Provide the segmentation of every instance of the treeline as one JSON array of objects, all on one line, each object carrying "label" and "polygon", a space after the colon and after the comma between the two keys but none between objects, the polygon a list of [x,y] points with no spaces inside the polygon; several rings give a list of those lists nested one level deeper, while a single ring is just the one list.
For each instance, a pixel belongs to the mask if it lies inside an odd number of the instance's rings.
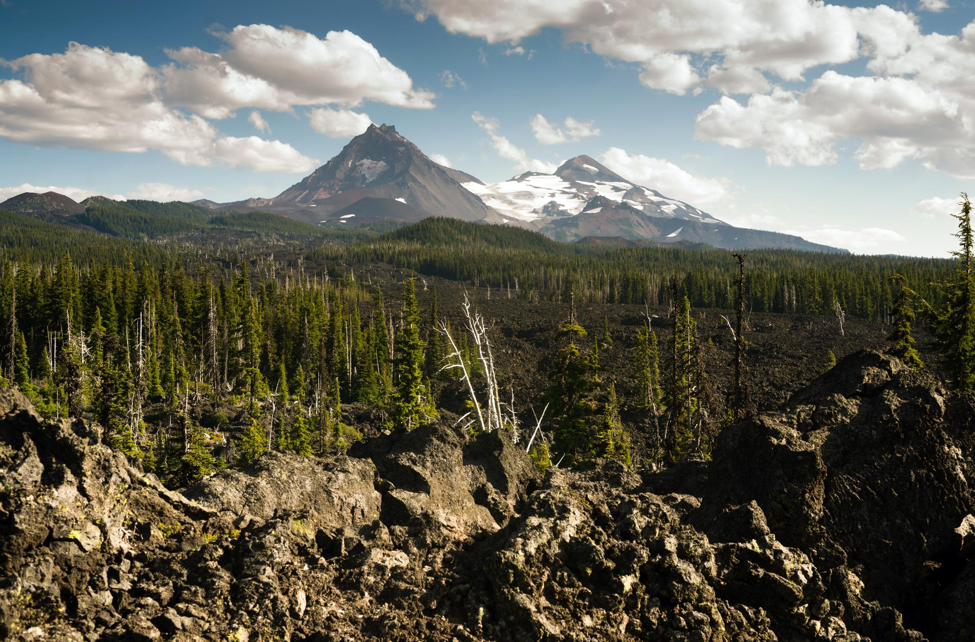
[{"label": "treeline", "polygon": [[[320,248],[309,258],[353,263],[379,262],[494,289],[502,296],[563,301],[569,284],[574,284],[578,298],[588,302],[663,305],[669,302],[670,281],[675,277],[694,307],[733,308],[736,301],[736,261],[727,251],[659,247],[610,249],[585,245],[556,243],[540,235],[521,229],[479,225],[450,219],[430,219],[373,240],[351,245]],[[808,253],[783,250],[748,251],[749,269],[745,284],[746,309],[756,312],[834,314],[837,305],[850,316],[889,323],[896,289],[889,279],[899,273],[913,290],[930,301],[940,301],[940,292],[936,286],[951,270],[950,260]]]},{"label": "treeline", "polygon": [[[215,461],[199,459],[213,447],[219,430],[205,430],[191,419],[191,409],[205,403],[225,404],[229,408],[245,408],[253,429],[240,449],[246,460],[270,446],[307,453],[346,447],[352,430],[339,422],[340,402],[365,401],[385,409],[391,392],[396,329],[394,316],[386,312],[381,293],[367,293],[351,279],[336,281],[283,268],[264,278],[252,278],[247,262],[225,270],[205,262],[187,273],[182,261],[79,267],[66,255],[55,265],[5,262],[0,269],[0,322],[9,341],[3,347],[5,378],[35,399],[40,411],[52,416],[93,416],[106,428],[113,444],[175,484],[207,472]],[[164,416],[153,421],[159,430],[149,431],[146,420],[149,409]],[[360,313],[367,301],[370,312],[366,318]]]}]

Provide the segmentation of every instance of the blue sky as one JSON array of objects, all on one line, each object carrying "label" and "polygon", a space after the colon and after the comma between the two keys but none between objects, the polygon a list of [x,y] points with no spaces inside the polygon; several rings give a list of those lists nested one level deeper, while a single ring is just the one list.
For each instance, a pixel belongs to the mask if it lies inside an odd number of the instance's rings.
[{"label": "blue sky", "polygon": [[[630,179],[692,203],[734,224],[786,231],[860,252],[941,256],[953,247],[951,213],[961,191],[975,191],[975,91],[966,88],[975,73],[975,8],[971,0],[928,0],[880,8],[872,3],[819,5],[800,0],[744,2],[744,11],[724,2],[539,1],[412,0],[401,2],[184,2],[157,3],[0,0],[0,133],[0,197],[24,185],[130,197],[238,199],[275,195],[336,154],[365,121],[391,124],[428,154],[442,154],[451,165],[494,183],[529,168],[545,169],[578,154],[589,154]],[[236,80],[215,96],[211,80],[230,69]],[[538,114],[548,123],[548,135],[539,131]],[[662,10],[675,22],[663,28]],[[328,36],[347,29],[354,37]]]}]

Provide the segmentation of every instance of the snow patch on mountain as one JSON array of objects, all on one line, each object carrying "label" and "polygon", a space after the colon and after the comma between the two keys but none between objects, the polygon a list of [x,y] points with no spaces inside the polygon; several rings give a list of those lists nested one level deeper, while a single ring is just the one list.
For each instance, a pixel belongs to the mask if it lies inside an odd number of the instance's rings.
[{"label": "snow patch on mountain", "polygon": [[357,164],[360,169],[361,174],[365,177],[367,183],[373,181],[380,176],[383,172],[387,170],[388,166],[386,162],[382,160],[374,160],[365,158],[360,160],[359,160]]}]

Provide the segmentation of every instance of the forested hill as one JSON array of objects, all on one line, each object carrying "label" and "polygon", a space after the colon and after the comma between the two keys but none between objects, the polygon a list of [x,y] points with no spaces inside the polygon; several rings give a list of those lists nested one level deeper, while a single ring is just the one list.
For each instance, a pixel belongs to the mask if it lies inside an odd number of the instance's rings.
[{"label": "forested hill", "polygon": [[[663,304],[668,298],[674,278],[695,307],[733,308],[737,262],[731,252],[711,248],[662,246],[624,247],[556,242],[536,233],[517,228],[479,224],[449,219],[429,219],[382,236],[353,244],[322,247],[312,251],[308,257],[322,261],[347,263],[387,263],[421,273],[514,292],[520,298],[558,300],[571,284],[580,300],[601,303]],[[888,320],[897,287],[889,281],[895,275],[902,275],[910,287],[931,302],[938,301],[939,291],[933,284],[942,280],[953,270],[951,261],[887,256],[863,256],[777,250],[755,250],[747,253],[747,309],[757,312],[794,312],[812,314],[836,314],[838,308],[846,314],[883,322]]]},{"label": "forested hill", "polygon": [[[15,260],[26,254],[38,262],[54,263],[70,249],[74,262],[84,264],[95,258],[118,265],[130,256],[137,261],[157,261],[168,251],[182,256],[213,248],[226,259],[241,252],[251,259],[287,248],[290,256],[341,271],[345,265],[385,263],[430,275],[468,282],[473,285],[508,290],[515,296],[531,300],[559,300],[572,283],[580,300],[598,303],[662,304],[668,299],[674,278],[695,307],[732,308],[736,262],[730,252],[703,246],[681,246],[657,244],[561,243],[525,229],[435,217],[381,234],[371,228],[312,225],[274,214],[217,212],[190,204],[135,200],[123,202],[93,196],[80,205],[84,212],[44,217],[35,204],[26,213],[3,213],[8,224],[0,228],[0,258]],[[889,278],[902,274],[908,286],[928,300],[938,302],[939,292],[932,284],[943,280],[950,267],[949,261],[888,257],[870,257],[778,250],[755,250],[747,253],[747,306],[750,311],[828,314],[842,313],[883,322],[889,320],[895,289]]]}]

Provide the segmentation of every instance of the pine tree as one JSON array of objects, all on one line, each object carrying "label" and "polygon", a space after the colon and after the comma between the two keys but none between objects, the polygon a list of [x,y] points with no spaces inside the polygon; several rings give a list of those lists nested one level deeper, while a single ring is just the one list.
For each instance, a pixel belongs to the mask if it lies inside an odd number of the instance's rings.
[{"label": "pine tree", "polygon": [[22,393],[29,398],[34,398],[36,393],[30,372],[29,361],[26,342],[23,332],[20,332],[17,340],[16,355],[14,373],[14,381]]},{"label": "pine tree", "polygon": [[278,425],[276,433],[276,438],[275,449],[278,451],[293,450],[293,445],[290,440],[291,434],[288,424],[288,420],[290,400],[290,395],[285,364],[282,361],[279,366],[277,389],[276,393],[278,400]]},{"label": "pine tree", "polygon": [[565,461],[568,466],[593,455],[592,440],[592,429],[599,405],[597,398],[600,384],[596,371],[598,366],[593,350],[584,351],[578,344],[587,334],[584,328],[571,320],[559,327],[556,337],[562,344],[554,366],[549,375],[551,384],[546,396],[550,409],[550,417],[554,424],[554,443],[555,451],[565,457]]},{"label": "pine tree", "polygon": [[630,440],[623,427],[618,412],[618,404],[615,383],[610,383],[607,399],[602,409],[595,438],[596,445],[595,452],[596,456],[611,458],[623,463],[628,468],[631,464],[631,455]]},{"label": "pine tree", "polygon": [[828,371],[833,369],[837,364],[837,359],[833,351],[831,349],[827,351],[826,362],[826,370]]},{"label": "pine tree", "polygon": [[923,368],[923,363],[918,352],[915,347],[915,340],[912,335],[912,325],[916,318],[913,302],[913,291],[905,285],[905,278],[898,274],[891,277],[891,283],[899,283],[898,293],[895,298],[892,311],[893,321],[893,327],[887,339],[895,343],[897,352],[902,360],[909,366],[913,368]]},{"label": "pine tree", "polygon": [[951,253],[959,261],[954,280],[942,284],[945,301],[944,309],[936,313],[934,326],[940,345],[945,368],[957,388],[964,391],[975,389],[975,275],[973,271],[973,232],[971,224],[971,204],[967,195],[963,193],[960,214],[953,215],[959,222],[959,231],[954,235],[960,240],[960,249]]},{"label": "pine tree", "polygon": [[216,465],[210,446],[207,441],[207,436],[202,427],[194,424],[189,430],[189,436],[187,445],[181,459],[181,476],[184,484],[189,484],[215,471]]},{"label": "pine tree", "polygon": [[290,449],[300,455],[312,455],[311,440],[311,436],[305,416],[304,408],[299,404],[292,423],[289,441]]},{"label": "pine tree", "polygon": [[395,361],[396,387],[396,397],[393,412],[393,419],[396,424],[411,430],[427,422],[436,417],[436,410],[432,405],[424,379],[423,364],[423,354],[424,344],[420,337],[420,321],[413,277],[407,280],[404,296],[403,325],[396,338],[396,357]]},{"label": "pine tree", "polygon": [[633,360],[638,393],[636,407],[644,411],[655,411],[661,399],[660,382],[659,352],[657,336],[647,325],[637,330],[637,340],[633,350]]},{"label": "pine tree", "polygon": [[678,301],[674,296],[674,328],[670,341],[671,363],[671,373],[666,402],[668,413],[668,423],[665,444],[667,457],[673,462],[681,461],[689,454],[693,443],[693,418],[698,409],[694,383],[696,367],[694,326],[689,299],[685,296]]},{"label": "pine tree", "polygon": [[267,452],[268,447],[266,433],[263,427],[258,419],[252,417],[241,438],[237,446],[238,453],[236,463],[240,466],[246,466],[252,463],[263,454]]}]

